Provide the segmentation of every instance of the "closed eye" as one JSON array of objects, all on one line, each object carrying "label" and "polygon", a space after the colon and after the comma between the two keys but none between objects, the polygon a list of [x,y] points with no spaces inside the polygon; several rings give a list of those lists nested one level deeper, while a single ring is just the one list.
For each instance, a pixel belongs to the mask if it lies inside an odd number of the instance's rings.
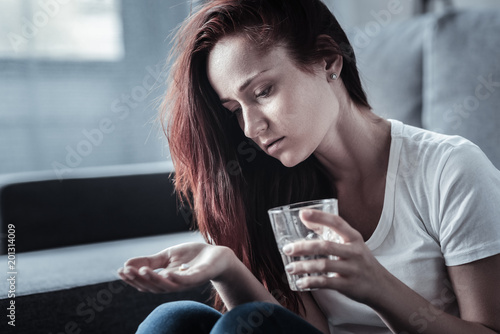
[{"label": "closed eye", "polygon": [[257,94],[256,95],[257,98],[266,97],[270,95],[272,89],[272,85],[270,86],[269,86],[259,93]]}]

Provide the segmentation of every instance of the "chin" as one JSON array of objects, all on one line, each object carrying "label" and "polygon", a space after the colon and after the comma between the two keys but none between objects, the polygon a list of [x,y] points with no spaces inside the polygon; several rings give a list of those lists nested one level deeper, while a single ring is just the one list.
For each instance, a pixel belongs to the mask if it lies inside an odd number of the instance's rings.
[{"label": "chin", "polygon": [[285,155],[280,157],[279,158],[280,162],[286,167],[290,168],[295,166],[299,164],[304,161],[307,157],[303,159],[300,159],[300,157],[296,155],[295,156],[291,156]]}]

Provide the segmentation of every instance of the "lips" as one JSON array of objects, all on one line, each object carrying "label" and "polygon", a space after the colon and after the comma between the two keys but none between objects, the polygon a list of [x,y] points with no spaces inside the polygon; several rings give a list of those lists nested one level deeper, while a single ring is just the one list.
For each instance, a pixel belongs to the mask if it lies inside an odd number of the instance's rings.
[{"label": "lips", "polygon": [[273,141],[269,144],[267,146],[268,148],[276,143],[284,137],[280,137],[282,138],[279,138]]},{"label": "lips", "polygon": [[266,147],[268,152],[270,155],[276,151],[279,147],[281,143],[284,138],[284,136],[273,141]]}]

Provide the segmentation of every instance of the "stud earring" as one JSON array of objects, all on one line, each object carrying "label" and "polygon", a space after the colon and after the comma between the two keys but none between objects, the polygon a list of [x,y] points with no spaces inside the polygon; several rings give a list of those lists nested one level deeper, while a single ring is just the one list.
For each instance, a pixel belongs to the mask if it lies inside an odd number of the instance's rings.
[{"label": "stud earring", "polygon": [[338,77],[336,73],[332,73],[330,76],[330,77],[332,80],[336,80]]}]

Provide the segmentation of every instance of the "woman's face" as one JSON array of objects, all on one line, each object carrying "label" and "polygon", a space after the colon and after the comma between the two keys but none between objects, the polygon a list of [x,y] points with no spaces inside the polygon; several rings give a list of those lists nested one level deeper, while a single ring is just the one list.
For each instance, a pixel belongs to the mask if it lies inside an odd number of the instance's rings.
[{"label": "woman's face", "polygon": [[303,161],[319,148],[334,124],[338,113],[339,104],[329,79],[329,74],[325,61],[311,66],[312,74],[297,68],[283,46],[276,46],[266,53],[262,54],[242,35],[223,37],[215,46],[208,57],[208,79],[221,101],[222,105],[236,116],[245,135],[257,144],[268,154],[278,159],[287,167],[292,167]]}]

